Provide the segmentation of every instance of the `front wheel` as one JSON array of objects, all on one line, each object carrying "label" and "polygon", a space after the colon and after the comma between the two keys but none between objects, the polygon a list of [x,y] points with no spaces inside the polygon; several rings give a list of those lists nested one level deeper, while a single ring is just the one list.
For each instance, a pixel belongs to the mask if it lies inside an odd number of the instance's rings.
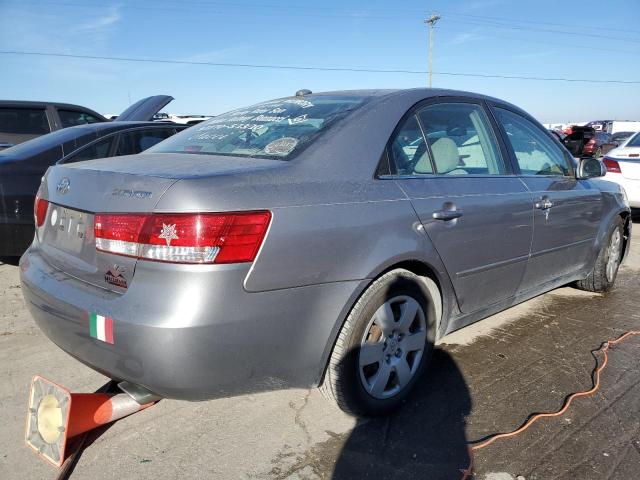
[{"label": "front wheel", "polygon": [[593,269],[585,279],[576,282],[577,288],[588,291],[595,292],[604,292],[608,291],[613,287],[622,258],[624,242],[624,226],[622,218],[616,217],[609,229],[609,232],[596,259]]},{"label": "front wheel", "polygon": [[397,407],[407,396],[419,377],[432,352],[441,300],[437,287],[431,279],[420,277],[406,270],[396,269],[385,274],[371,284],[352,309],[341,330],[334,346],[321,388],[324,395],[346,412],[355,415],[382,415]]}]

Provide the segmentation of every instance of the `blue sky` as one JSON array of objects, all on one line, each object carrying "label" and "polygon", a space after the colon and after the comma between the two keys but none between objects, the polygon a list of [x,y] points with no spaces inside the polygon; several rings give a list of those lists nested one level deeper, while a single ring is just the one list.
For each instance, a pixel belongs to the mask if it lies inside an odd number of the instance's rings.
[{"label": "blue sky", "polygon": [[[377,0],[306,2],[275,0],[211,0],[108,2],[93,0],[0,0],[0,51],[22,51],[186,61],[423,71],[427,70],[427,29],[422,20],[434,11],[443,15],[435,30],[434,72],[473,73],[524,76],[640,81],[640,3],[636,0],[583,0],[579,2],[484,0],[418,1],[393,2]],[[103,113],[120,113],[130,102],[151,94],[169,94],[177,98],[166,111],[187,114],[215,114],[274,97],[290,95],[302,87],[315,91],[362,88],[403,88],[426,86],[426,74],[319,71],[161,64],[1,54],[0,90],[2,98],[59,101],[81,104]],[[640,84],[597,84],[434,75],[434,86],[474,91],[496,96],[519,105],[544,122],[585,121],[595,119],[640,119]]]}]

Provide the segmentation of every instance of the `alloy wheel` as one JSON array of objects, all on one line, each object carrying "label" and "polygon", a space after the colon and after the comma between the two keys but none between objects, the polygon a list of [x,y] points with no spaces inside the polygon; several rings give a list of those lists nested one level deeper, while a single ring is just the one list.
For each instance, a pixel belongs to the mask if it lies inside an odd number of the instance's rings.
[{"label": "alloy wheel", "polygon": [[363,387],[373,398],[382,399],[393,397],[405,388],[416,374],[425,348],[427,332],[425,311],[416,299],[403,295],[394,297],[382,304],[373,315],[365,331],[360,346],[358,362],[359,372]]}]

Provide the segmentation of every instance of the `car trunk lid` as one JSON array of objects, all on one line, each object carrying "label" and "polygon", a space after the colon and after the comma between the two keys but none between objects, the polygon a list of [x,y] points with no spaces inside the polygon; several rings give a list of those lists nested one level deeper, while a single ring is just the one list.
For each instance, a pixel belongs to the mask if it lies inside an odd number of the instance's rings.
[{"label": "car trunk lid", "polygon": [[615,160],[619,163],[621,172],[625,178],[637,180],[640,179],[640,147],[634,148],[625,149],[625,151],[616,156]]},{"label": "car trunk lid", "polygon": [[155,95],[140,100],[129,107],[118,116],[113,122],[132,121],[152,121],[155,114],[157,113],[169,103],[173,100],[173,97],[166,95]]},{"label": "car trunk lid", "polygon": [[50,202],[44,224],[36,230],[43,254],[49,263],[67,274],[96,286],[117,292],[125,292],[133,279],[138,259],[96,250],[94,219],[96,213],[151,213],[167,189],[181,179],[198,178],[251,172],[285,163],[278,160],[250,159],[187,154],[168,154],[162,153],[119,157],[54,166],[47,172],[42,189],[42,197]]},{"label": "car trunk lid", "polygon": [[94,232],[94,214],[98,212],[120,212],[133,213],[151,212],[159,197],[176,181],[170,178],[147,177],[95,170],[55,166],[49,170],[45,181],[46,195],[49,205],[43,227],[37,228],[37,234],[44,256],[50,264],[71,276],[108,290],[119,292],[124,292],[133,279],[136,262],[135,258],[116,255],[96,251]]}]

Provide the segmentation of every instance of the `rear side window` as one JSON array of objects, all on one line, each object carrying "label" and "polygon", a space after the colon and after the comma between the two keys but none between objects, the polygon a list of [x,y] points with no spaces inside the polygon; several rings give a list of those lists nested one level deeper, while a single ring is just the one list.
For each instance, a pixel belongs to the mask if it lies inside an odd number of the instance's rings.
[{"label": "rear side window", "polygon": [[150,150],[161,153],[184,153],[286,159],[292,156],[311,142],[324,130],[361,106],[367,97],[353,96],[310,95],[302,97],[292,97],[270,101],[218,116],[187,129]]},{"label": "rear side window", "polygon": [[562,149],[555,144],[542,130],[533,123],[521,116],[505,109],[495,108],[496,117],[504,128],[517,160],[522,175],[553,175],[564,176],[570,174],[568,161]]},{"label": "rear side window", "polygon": [[389,145],[389,155],[392,162],[395,166],[398,175],[432,174],[433,170],[423,134],[415,115],[410,116],[412,117],[407,118],[395,135]]},{"label": "rear side window", "polygon": [[112,145],[115,140],[115,136],[113,135],[96,142],[83,148],[76,153],[71,155],[62,161],[61,163],[71,163],[108,157]]},{"label": "rear side window", "polygon": [[29,108],[0,108],[0,133],[11,134],[32,134],[39,135],[49,133],[50,129],[45,109]]},{"label": "rear side window", "polygon": [[139,129],[132,131],[121,133],[119,137],[119,141],[115,156],[137,154],[149,148],[170,137],[175,133],[175,129],[162,129],[156,128],[154,129]]},{"label": "rear side window", "polygon": [[500,175],[506,172],[504,163],[497,144],[493,130],[482,107],[476,104],[464,103],[443,103],[429,106],[420,110],[418,115],[425,134],[434,165],[436,173],[450,175],[485,174]]},{"label": "rear side window", "polygon": [[60,118],[61,124],[63,128],[74,126],[95,123],[102,121],[93,115],[82,111],[72,110],[58,109],[58,114]]}]

